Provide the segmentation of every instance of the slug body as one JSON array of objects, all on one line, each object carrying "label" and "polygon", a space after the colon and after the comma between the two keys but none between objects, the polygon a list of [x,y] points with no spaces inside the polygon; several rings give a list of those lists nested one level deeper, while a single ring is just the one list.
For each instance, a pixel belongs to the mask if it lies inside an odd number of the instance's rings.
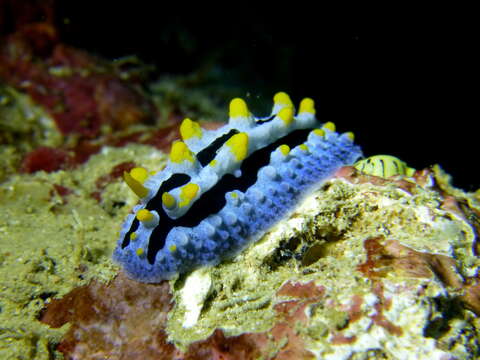
[{"label": "slug body", "polygon": [[339,167],[352,164],[362,155],[359,147],[353,144],[353,133],[337,134],[333,123],[319,124],[316,119],[313,100],[307,98],[302,101],[298,112],[295,116],[293,105],[287,94],[277,93],[274,98],[273,114],[264,118],[255,117],[249,111],[245,102],[237,97],[230,104],[229,123],[215,130],[204,130],[195,122],[185,118],[180,128],[182,140],[173,143],[168,164],[162,171],[150,176],[145,169],[136,168],[123,176],[129,186],[140,198],[140,202],[124,222],[113,258],[122,265],[128,276],[141,282],[157,282],[191,270],[199,266],[214,265],[226,258],[234,256],[247,246],[261,237],[270,227],[290,213],[298,202],[316,188]]},{"label": "slug body", "polygon": [[407,164],[399,159],[393,156],[387,155],[376,155],[357,161],[353,166],[358,170],[366,174],[384,178],[400,175],[411,176],[415,173],[415,169],[407,166]]}]

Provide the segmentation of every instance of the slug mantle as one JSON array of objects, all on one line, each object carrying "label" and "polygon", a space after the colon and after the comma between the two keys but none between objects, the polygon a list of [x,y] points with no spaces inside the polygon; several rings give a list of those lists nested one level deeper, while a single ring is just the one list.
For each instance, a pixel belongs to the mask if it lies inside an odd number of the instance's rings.
[{"label": "slug mantle", "polygon": [[224,259],[232,257],[257,240],[272,226],[290,213],[296,204],[342,166],[352,164],[362,155],[360,148],[353,143],[353,133],[335,133],[335,125],[330,122],[321,125],[316,119],[313,99],[302,99],[297,114],[289,95],[279,91],[274,97],[272,113],[266,117],[257,117],[251,114],[244,100],[236,98],[231,101],[228,124],[216,130],[206,130],[188,118],[183,121],[180,128],[182,140],[173,143],[167,166],[160,172],[153,174],[142,168],[135,168],[124,174],[124,180],[139,197],[140,201],[123,225],[114,255],[114,260],[122,265],[128,276],[141,282],[158,282],[191,270],[199,266],[215,265]]}]

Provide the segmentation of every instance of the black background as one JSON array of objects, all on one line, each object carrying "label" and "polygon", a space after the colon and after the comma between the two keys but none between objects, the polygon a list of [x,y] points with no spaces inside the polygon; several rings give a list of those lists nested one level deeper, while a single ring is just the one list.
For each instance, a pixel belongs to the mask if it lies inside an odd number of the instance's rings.
[{"label": "black background", "polygon": [[157,65],[157,75],[190,73],[212,61],[223,72],[222,81],[242,88],[252,96],[270,101],[274,92],[281,90],[288,92],[296,103],[304,96],[315,98],[319,120],[335,122],[339,131],[353,131],[365,155],[388,154],[397,156],[416,169],[438,163],[453,176],[454,184],[470,191],[480,188],[477,151],[478,133],[476,128],[479,118],[477,108],[473,104],[478,100],[477,79],[478,57],[473,56],[480,42],[473,29],[473,9],[432,6],[392,6],[388,8],[359,6],[353,7],[343,3],[336,9],[299,3],[274,3],[259,9],[259,3],[228,2],[221,6],[205,3],[200,4],[138,1],[123,4],[100,1],[58,1],[56,13],[61,31],[62,41],[112,59],[129,54],[137,54],[143,61]]}]

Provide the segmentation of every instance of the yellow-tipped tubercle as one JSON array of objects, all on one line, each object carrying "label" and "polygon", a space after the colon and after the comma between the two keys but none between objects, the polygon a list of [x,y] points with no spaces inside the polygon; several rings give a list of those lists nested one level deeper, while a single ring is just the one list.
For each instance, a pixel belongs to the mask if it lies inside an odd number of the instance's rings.
[{"label": "yellow-tipped tubercle", "polygon": [[169,209],[173,208],[176,204],[176,200],[174,196],[167,192],[164,192],[162,195],[162,202],[165,207]]},{"label": "yellow-tipped tubercle", "polygon": [[138,181],[131,176],[129,172],[124,172],[123,176],[124,180],[132,191],[139,197],[142,198],[148,195],[149,191],[149,190]]},{"label": "yellow-tipped tubercle", "polygon": [[335,132],[336,128],[335,124],[332,122],[328,122],[323,125],[323,128],[330,130],[330,131]]},{"label": "yellow-tipped tubercle", "polygon": [[144,168],[140,167],[134,167],[130,172],[131,177],[140,183],[143,184],[148,177],[149,175],[148,171]]},{"label": "yellow-tipped tubercle", "polygon": [[248,107],[246,103],[243,99],[239,98],[235,98],[231,100],[229,108],[229,114],[230,118],[243,117],[247,117],[249,116],[249,112]]},{"label": "yellow-tipped tubercle", "polygon": [[282,145],[280,145],[279,148],[280,152],[285,156],[287,156],[288,155],[290,151],[290,147],[288,145],[284,144]]},{"label": "yellow-tipped tubercle", "polygon": [[180,133],[183,140],[187,140],[193,137],[197,137],[200,138],[202,137],[202,130],[199,124],[196,122],[188,118],[185,118],[181,124],[180,127]]},{"label": "yellow-tipped tubercle", "polygon": [[288,94],[284,92],[278,92],[273,96],[274,103],[282,106],[291,107],[293,108],[293,104]]},{"label": "yellow-tipped tubercle", "polygon": [[154,216],[153,213],[146,209],[141,209],[137,212],[136,217],[137,219],[142,222],[148,222],[152,220],[153,220]]},{"label": "yellow-tipped tubercle", "polygon": [[179,207],[181,207],[188,206],[195,197],[199,190],[199,186],[197,184],[193,183],[189,183],[181,187],[180,192],[180,200]]},{"label": "yellow-tipped tubercle", "polygon": [[299,114],[304,113],[309,113],[314,115],[316,112],[315,107],[314,100],[310,98],[304,98],[300,103],[299,111],[298,112]]},{"label": "yellow-tipped tubercle", "polygon": [[354,133],[352,132],[346,132],[345,134],[349,140],[350,139],[352,141],[354,141]]},{"label": "yellow-tipped tubercle", "polygon": [[193,154],[185,143],[181,141],[175,141],[172,145],[172,146],[170,154],[170,158],[171,162],[176,163],[181,163],[186,160],[193,162],[195,161],[194,154]]},{"label": "yellow-tipped tubercle", "polygon": [[315,134],[318,136],[322,137],[325,136],[325,131],[322,129],[314,129],[313,132]]},{"label": "yellow-tipped tubercle", "polygon": [[245,159],[248,153],[248,143],[249,141],[248,134],[244,132],[242,132],[234,135],[225,143],[230,149],[234,156],[237,161],[241,161]]},{"label": "yellow-tipped tubercle", "polygon": [[289,125],[293,122],[294,118],[294,112],[292,107],[286,107],[284,108],[283,108],[279,111],[278,116],[283,121],[285,125]]}]

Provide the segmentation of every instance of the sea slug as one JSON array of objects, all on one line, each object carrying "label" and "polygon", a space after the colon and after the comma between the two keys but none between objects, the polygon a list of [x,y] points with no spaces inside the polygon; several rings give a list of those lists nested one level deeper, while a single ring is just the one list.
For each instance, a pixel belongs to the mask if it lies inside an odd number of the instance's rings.
[{"label": "sea slug", "polygon": [[128,276],[141,282],[158,282],[200,266],[217,264],[223,259],[234,256],[251,243],[259,239],[270,227],[290,213],[298,202],[330,176],[339,167],[352,164],[362,155],[360,148],[353,143],[353,134],[349,132],[342,134],[335,132],[335,125],[330,122],[321,125],[316,119],[313,99],[307,98],[302,100],[296,115],[292,101],[286,93],[280,92],[274,96],[274,104],[271,115],[264,117],[256,117],[251,114],[244,100],[237,98],[230,101],[229,123],[215,130],[204,130],[197,123],[185,118],[180,127],[182,141],[173,142],[167,166],[161,171],[152,175],[142,168],[135,168],[124,174],[124,179],[129,186],[141,199],[124,222],[113,258],[116,262],[122,265]]},{"label": "sea slug", "polygon": [[359,161],[354,164],[354,167],[358,170],[366,174],[386,178],[398,175],[412,176],[415,172],[415,169],[408,167],[406,163],[397,158],[393,156],[387,155],[375,155]]}]

